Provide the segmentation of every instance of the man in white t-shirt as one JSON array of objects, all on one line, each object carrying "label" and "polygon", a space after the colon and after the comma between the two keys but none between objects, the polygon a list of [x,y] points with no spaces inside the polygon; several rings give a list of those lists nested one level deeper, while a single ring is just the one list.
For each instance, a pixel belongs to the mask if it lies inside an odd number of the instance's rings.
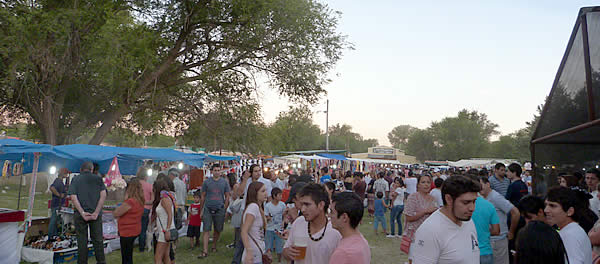
[{"label": "man in white t-shirt", "polygon": [[[314,183],[310,183],[301,189],[297,196],[299,200],[300,208],[303,215],[297,218],[293,223],[287,240],[284,246],[283,255],[287,260],[294,260],[294,264],[325,263],[329,263],[331,256],[342,238],[340,233],[333,228],[326,215],[329,204],[329,197],[324,186]],[[305,243],[307,248],[304,259],[298,259],[300,252],[295,246],[298,241]]]},{"label": "man in white t-shirt", "polygon": [[442,188],[442,193],[444,200],[444,206],[440,209],[436,211],[429,217],[425,221],[417,230],[409,251],[409,259],[414,264],[452,264],[456,263],[467,264],[479,264],[480,255],[476,229],[471,217],[475,209],[475,202],[477,197],[477,193],[481,188],[479,184],[463,176],[452,176],[446,180]]},{"label": "man in white t-shirt", "polygon": [[417,181],[418,181],[416,177],[414,177],[414,175],[412,171],[409,171],[408,173],[408,177],[405,178],[404,182],[406,186],[407,191],[406,191],[409,195],[416,192],[417,190]]},{"label": "man in white t-shirt", "polygon": [[598,197],[598,192],[597,187],[600,182],[600,171],[597,169],[591,169],[587,171],[586,172],[585,177],[585,181],[588,188],[588,191],[592,194],[593,198],[589,199],[590,204],[590,208],[596,215],[600,217],[600,200]]},{"label": "man in white t-shirt", "polygon": [[388,197],[389,191],[389,184],[384,178],[384,172],[381,172],[376,175],[377,179],[374,184],[373,187],[375,194],[379,193],[377,192],[382,192],[384,195],[384,197]]},{"label": "man in white t-shirt", "polygon": [[587,234],[579,224],[574,221],[572,217],[576,214],[576,210],[578,201],[575,191],[565,187],[558,186],[549,190],[545,202],[545,207],[544,211],[548,224],[553,225],[557,225],[560,229],[559,234],[564,244],[568,259],[570,264],[583,264],[592,263],[592,251],[591,242]]},{"label": "man in white t-shirt", "polygon": [[442,207],[443,205],[443,201],[441,193],[441,187],[444,181],[443,179],[439,178],[438,178],[434,180],[434,182],[435,188],[430,191],[430,195],[434,198],[438,205],[438,207]]}]

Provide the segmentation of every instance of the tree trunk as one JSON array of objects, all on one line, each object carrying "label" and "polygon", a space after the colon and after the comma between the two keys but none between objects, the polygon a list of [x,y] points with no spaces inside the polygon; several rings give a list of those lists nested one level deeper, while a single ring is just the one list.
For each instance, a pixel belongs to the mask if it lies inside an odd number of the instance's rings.
[{"label": "tree trunk", "polygon": [[128,106],[122,105],[116,110],[106,115],[101,121],[101,125],[95,132],[94,136],[90,140],[88,144],[93,145],[98,145],[102,142],[106,135],[110,132],[112,128],[121,117],[126,114],[128,110]]}]

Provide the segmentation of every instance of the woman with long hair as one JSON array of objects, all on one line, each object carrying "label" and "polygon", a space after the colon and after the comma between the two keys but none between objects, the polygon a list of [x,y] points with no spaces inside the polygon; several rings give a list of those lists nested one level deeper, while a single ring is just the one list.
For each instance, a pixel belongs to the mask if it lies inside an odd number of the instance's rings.
[{"label": "woman with long hair", "polygon": [[242,256],[243,263],[248,264],[262,263],[262,253],[266,252],[265,247],[265,241],[264,237],[266,228],[266,217],[265,219],[263,204],[267,200],[268,196],[266,188],[262,182],[254,182],[249,185],[247,193],[246,203],[241,230],[241,236],[244,247],[244,250]]},{"label": "woman with long hair", "polygon": [[142,227],[140,220],[144,211],[145,200],[142,185],[139,179],[135,178],[129,182],[126,191],[125,201],[113,212],[114,217],[117,218],[121,249],[122,263],[125,264],[133,263],[133,257],[132,259],[133,252],[134,240],[140,235]]},{"label": "woman with long hair", "polygon": [[175,227],[173,195],[169,190],[169,188],[166,182],[162,180],[156,180],[153,186],[154,200],[152,208],[152,224],[156,227],[155,232],[157,240],[155,251],[155,263],[165,263],[163,264],[171,263],[170,254],[169,255],[171,237],[169,231],[171,229]]},{"label": "woman with long hair", "polygon": [[405,185],[400,177],[394,178],[394,183],[392,184],[392,188],[390,188],[390,198],[392,201],[392,208],[390,216],[391,235],[394,236],[396,233],[396,225],[397,223],[398,230],[397,237],[400,237],[402,233],[402,214],[404,210],[404,194],[406,191]]},{"label": "woman with long hair", "polygon": [[414,239],[414,234],[421,224],[434,212],[438,209],[435,199],[429,194],[431,187],[431,177],[428,175],[422,175],[417,178],[417,192],[409,195],[405,204],[405,208],[404,212],[406,223],[406,228],[404,231],[404,236],[407,236],[410,240]]}]

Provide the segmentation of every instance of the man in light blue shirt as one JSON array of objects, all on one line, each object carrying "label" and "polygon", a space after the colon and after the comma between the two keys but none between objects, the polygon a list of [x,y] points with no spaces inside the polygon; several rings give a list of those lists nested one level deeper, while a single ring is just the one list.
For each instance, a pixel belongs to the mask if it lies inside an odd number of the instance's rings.
[{"label": "man in light blue shirt", "polygon": [[477,232],[477,239],[479,243],[480,253],[480,264],[493,264],[493,251],[490,242],[490,236],[492,235],[496,236],[500,234],[500,228],[499,219],[494,206],[488,201],[481,197],[477,197],[475,204],[475,210],[472,216]]}]

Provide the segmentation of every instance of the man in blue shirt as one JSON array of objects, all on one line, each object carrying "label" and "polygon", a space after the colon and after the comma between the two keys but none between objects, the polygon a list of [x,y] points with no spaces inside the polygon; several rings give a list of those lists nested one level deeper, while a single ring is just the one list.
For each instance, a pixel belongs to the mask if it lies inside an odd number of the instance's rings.
[{"label": "man in blue shirt", "polygon": [[494,206],[488,201],[481,197],[477,197],[475,204],[475,210],[472,216],[477,232],[477,238],[479,242],[480,254],[480,264],[493,264],[493,252],[490,241],[490,236],[496,236],[500,234],[500,228],[499,219]]},{"label": "man in blue shirt", "polygon": [[50,187],[50,190],[52,194],[51,207],[51,217],[49,225],[48,237],[50,238],[57,235],[57,223],[59,216],[58,211],[64,203],[67,191],[63,181],[68,174],[66,169],[61,169],[58,175],[58,178],[54,180]]},{"label": "man in blue shirt", "polygon": [[513,205],[517,206],[520,199],[528,194],[528,189],[526,184],[522,181],[520,176],[522,172],[522,169],[520,165],[515,163],[513,163],[508,166],[507,177],[513,182],[509,186],[505,198],[510,201]]},{"label": "man in blue shirt", "polygon": [[325,167],[321,168],[321,175],[324,175],[320,177],[320,183],[323,184],[332,180],[331,176],[328,173],[328,167]]}]

